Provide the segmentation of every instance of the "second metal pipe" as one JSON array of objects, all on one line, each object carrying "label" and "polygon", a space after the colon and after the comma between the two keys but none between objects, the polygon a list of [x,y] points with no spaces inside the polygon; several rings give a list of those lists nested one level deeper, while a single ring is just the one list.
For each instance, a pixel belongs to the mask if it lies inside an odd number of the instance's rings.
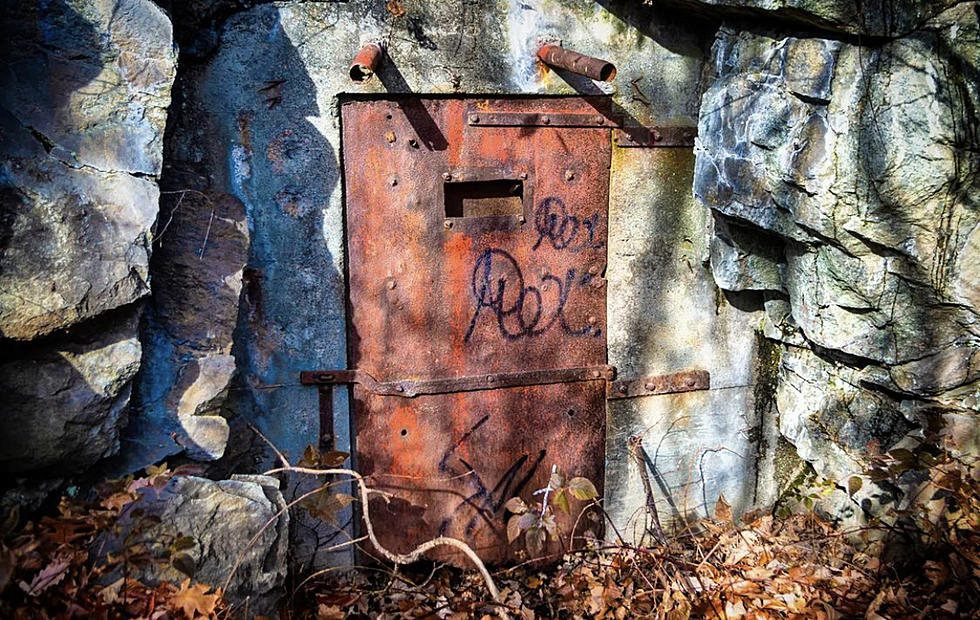
[{"label": "second metal pipe", "polygon": [[616,74],[616,66],[605,60],[589,56],[552,44],[545,44],[538,49],[537,56],[541,61],[550,66],[562,69],[588,77],[594,80],[607,82],[613,80]]}]

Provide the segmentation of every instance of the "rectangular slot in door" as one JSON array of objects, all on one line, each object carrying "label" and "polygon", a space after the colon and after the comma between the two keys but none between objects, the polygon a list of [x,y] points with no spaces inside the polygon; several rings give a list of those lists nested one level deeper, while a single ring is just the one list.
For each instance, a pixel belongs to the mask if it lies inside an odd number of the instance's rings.
[{"label": "rectangular slot in door", "polygon": [[445,183],[445,212],[447,218],[503,216],[517,217],[523,214],[523,182],[519,180],[498,179],[497,180]]}]

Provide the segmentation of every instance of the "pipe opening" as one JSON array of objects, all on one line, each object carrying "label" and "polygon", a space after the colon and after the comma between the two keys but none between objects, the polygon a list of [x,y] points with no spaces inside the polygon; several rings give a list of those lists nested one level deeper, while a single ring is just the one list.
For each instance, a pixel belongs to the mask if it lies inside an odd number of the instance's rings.
[{"label": "pipe opening", "polygon": [[366,81],[372,77],[374,73],[370,68],[360,64],[353,64],[350,68],[349,75],[351,80],[358,83]]},{"label": "pipe opening", "polygon": [[349,78],[356,83],[362,83],[367,81],[374,75],[382,60],[383,51],[379,44],[373,43],[369,43],[361,48],[353,60],[349,70]]}]

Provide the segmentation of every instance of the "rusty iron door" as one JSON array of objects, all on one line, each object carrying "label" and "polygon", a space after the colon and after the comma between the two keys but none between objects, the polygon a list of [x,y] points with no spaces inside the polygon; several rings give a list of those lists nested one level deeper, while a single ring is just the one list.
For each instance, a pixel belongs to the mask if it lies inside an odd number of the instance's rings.
[{"label": "rusty iron door", "polygon": [[[514,559],[519,546],[507,544],[504,504],[511,496],[540,501],[532,492],[547,486],[553,465],[567,476],[586,476],[600,488],[603,480],[606,382],[613,372],[606,364],[606,294],[605,279],[610,133],[600,99],[569,98],[509,100],[412,98],[396,100],[346,102],[342,108],[350,299],[349,349],[352,370],[320,378],[324,383],[352,382],[357,467],[378,488],[391,492],[395,498],[371,500],[372,521],[382,544],[402,553],[439,534],[461,538],[491,564]],[[568,518],[558,511],[559,525],[567,535],[582,504]],[[460,562],[462,557],[444,549],[431,557]]]}]

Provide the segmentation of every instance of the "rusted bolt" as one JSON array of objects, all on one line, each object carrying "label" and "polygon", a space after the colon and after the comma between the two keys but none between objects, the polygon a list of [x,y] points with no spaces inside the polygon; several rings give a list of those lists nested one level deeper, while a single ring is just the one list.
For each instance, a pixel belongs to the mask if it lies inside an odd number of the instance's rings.
[{"label": "rusted bolt", "polygon": [[396,139],[396,134],[392,131],[388,131],[385,136],[387,142],[390,143],[394,143]]},{"label": "rusted bolt", "polygon": [[601,376],[601,372],[598,370],[593,370],[591,373],[592,377],[596,378],[600,378]]},{"label": "rusted bolt", "polygon": [[659,131],[653,129],[652,134],[652,140],[655,142],[659,142],[662,140],[662,136]]},{"label": "rusted bolt", "polygon": [[486,382],[488,383],[492,383],[494,379],[492,375],[488,375],[486,378]]},{"label": "rusted bolt", "polygon": [[574,171],[568,170],[565,173],[564,177],[566,181],[572,181],[575,177]]},{"label": "rusted bolt", "polygon": [[405,390],[404,386],[400,385],[401,384],[395,386],[395,391],[396,391],[400,393],[405,391]]},{"label": "rusted bolt", "polygon": [[695,384],[695,379],[692,377],[686,378],[685,385],[689,387],[693,387]]},{"label": "rusted bolt", "polygon": [[589,269],[589,274],[593,275],[594,276],[599,274],[599,267],[596,265],[592,265]]},{"label": "rusted bolt", "polygon": [[388,182],[390,186],[395,186],[399,183],[396,177],[393,176],[389,178]]},{"label": "rusted bolt", "polygon": [[452,175],[448,172],[444,172],[442,175],[442,177],[445,181],[449,181],[452,179]]},{"label": "rusted bolt", "polygon": [[419,144],[417,140],[413,138],[409,140],[409,145],[413,148],[419,148]]},{"label": "rusted bolt", "polygon": [[528,178],[526,177],[528,177],[527,173],[522,171],[518,175],[519,178],[523,180]]},{"label": "rusted bolt", "polygon": [[549,116],[545,115],[541,118],[542,123],[548,125],[546,124],[550,124],[551,121]]},{"label": "rusted bolt", "polygon": [[526,220],[525,216],[521,215],[522,216],[518,216],[518,222],[522,224],[526,222]]},{"label": "rusted bolt", "polygon": [[628,390],[627,386],[625,384],[621,384],[618,388],[618,391],[623,394],[626,394]]},{"label": "rusted bolt", "polygon": [[476,124],[480,122],[480,120],[479,116],[475,114],[471,114],[469,117],[470,122],[474,124]]},{"label": "rusted bolt", "polygon": [[390,291],[397,287],[396,286],[396,282],[393,278],[387,282],[387,287]]},{"label": "rusted bolt", "polygon": [[601,125],[603,125],[605,121],[605,120],[602,116],[598,116],[596,119],[596,124]]},{"label": "rusted bolt", "polygon": [[647,391],[655,391],[656,385],[652,382],[646,382],[644,385],[644,389]]},{"label": "rusted bolt", "polygon": [[587,318],[587,322],[591,325],[595,325],[598,319],[594,316],[590,316]]},{"label": "rusted bolt", "polygon": [[451,229],[453,226],[453,222],[450,220],[446,220],[444,223],[444,227],[447,229]]}]

